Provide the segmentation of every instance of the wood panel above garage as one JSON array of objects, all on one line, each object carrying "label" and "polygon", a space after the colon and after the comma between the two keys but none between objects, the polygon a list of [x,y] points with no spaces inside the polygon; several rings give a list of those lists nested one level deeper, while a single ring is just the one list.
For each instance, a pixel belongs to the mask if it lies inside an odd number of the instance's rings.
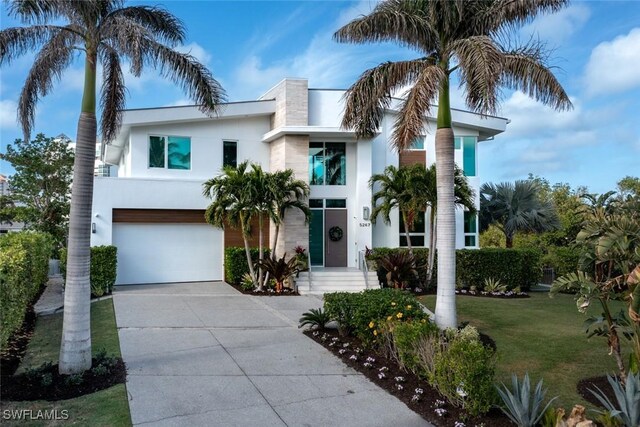
[{"label": "wood panel above garage", "polygon": [[133,209],[113,208],[113,223],[195,223],[202,224],[206,223],[204,216],[206,210],[188,209]]}]

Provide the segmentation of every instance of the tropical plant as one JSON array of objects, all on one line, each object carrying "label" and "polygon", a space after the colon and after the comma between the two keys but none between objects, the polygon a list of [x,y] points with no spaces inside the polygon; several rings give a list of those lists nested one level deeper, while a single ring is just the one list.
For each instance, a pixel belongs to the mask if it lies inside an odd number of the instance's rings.
[{"label": "tropical plant", "polygon": [[98,64],[102,64],[103,76],[99,104],[101,112],[100,128],[103,143],[110,143],[119,132],[126,99],[125,82],[121,66],[123,58],[131,63],[131,73],[138,78],[147,65],[160,67],[164,75],[183,88],[205,114],[213,114],[224,97],[224,91],[208,70],[191,55],[178,52],[172,48],[185,41],[185,30],[182,22],[163,8],[154,6],[124,6],[123,0],[101,0],[67,1],[63,0],[31,1],[9,1],[9,14],[32,26],[8,28],[0,31],[0,65],[9,65],[17,58],[31,51],[39,49],[20,96],[17,112],[24,134],[24,141],[28,140],[35,121],[36,104],[40,97],[48,94],[62,75],[63,70],[72,65],[79,52],[84,55],[84,86],[77,136],[69,226],[68,263],[59,369],[62,374],[81,372],[91,367],[89,256],[93,186],[93,173],[97,135],[96,104],[96,85]]},{"label": "tropical plant", "polygon": [[303,314],[299,321],[299,328],[309,325],[313,329],[319,329],[324,330],[326,325],[330,320],[328,313],[324,312],[322,308],[316,309],[311,309]]},{"label": "tropical plant", "polygon": [[496,386],[503,403],[501,409],[509,418],[512,421],[520,427],[535,427],[550,405],[557,397],[551,399],[542,407],[547,389],[543,389],[543,379],[539,381],[533,393],[531,391],[531,386],[528,374],[526,372],[521,384],[516,374],[512,375],[512,387],[510,390],[503,382],[500,387]]},{"label": "tropical plant", "polygon": [[605,393],[595,385],[597,391],[591,390],[590,391],[606,409],[606,411],[596,411],[600,413],[609,412],[611,416],[620,420],[627,427],[634,427],[640,425],[640,373],[627,375],[626,384],[617,378],[607,375],[607,379],[616,397],[617,405],[611,402]]},{"label": "tropical plant", "polygon": [[484,285],[483,290],[487,292],[503,292],[507,291],[507,286],[502,284],[501,283],[499,279],[489,278],[488,278],[484,280]]},{"label": "tropical plant", "polygon": [[392,252],[384,255],[377,260],[379,267],[383,268],[386,272],[387,283],[393,284],[393,287],[397,289],[404,289],[409,281],[417,275],[416,261],[414,256],[410,252],[399,251],[397,252]]},{"label": "tropical plant", "polygon": [[269,275],[276,283],[276,292],[278,293],[282,292],[283,288],[284,282],[294,275],[299,271],[299,265],[297,257],[292,257],[288,260],[286,260],[286,252],[282,257],[277,259],[275,256],[269,257],[258,261],[257,265],[269,274]]},{"label": "tropical plant", "polygon": [[[583,228],[578,235],[576,242],[583,250],[578,271],[563,276],[555,280],[551,289],[552,295],[561,291],[572,291],[576,292],[578,310],[583,313],[587,312],[592,300],[598,301],[603,311],[602,315],[589,318],[586,322],[588,337],[595,335],[607,337],[610,353],[614,356],[622,383],[626,380],[626,370],[621,351],[620,335],[631,340],[633,349],[629,366],[636,372],[640,358],[640,219],[618,214],[607,214],[604,208],[598,208],[587,219]],[[610,305],[611,300],[624,300],[627,305],[627,315],[622,311],[617,314],[612,312]]]},{"label": "tropical plant", "polygon": [[489,225],[493,224],[502,231],[506,239],[506,248],[512,248],[514,236],[517,232],[532,232],[539,233],[559,228],[559,220],[554,207],[549,201],[541,200],[538,194],[538,186],[535,182],[518,180],[514,183],[506,182],[497,184],[486,183],[481,186],[480,193],[480,216],[481,230],[487,229]]},{"label": "tropical plant", "polygon": [[450,78],[456,72],[459,76],[460,85],[465,89],[467,107],[471,110],[485,115],[497,112],[500,87],[523,91],[533,98],[559,110],[572,108],[569,98],[544,61],[547,57],[541,44],[532,42],[524,46],[504,47],[499,42],[504,34],[532,20],[541,13],[557,11],[567,4],[567,0],[531,0],[515,2],[510,0],[440,1],[416,1],[388,0],[377,4],[371,14],[357,18],[337,31],[334,36],[337,41],[350,43],[395,42],[418,51],[420,59],[384,63],[367,71],[347,90],[342,127],[355,129],[357,137],[373,137],[396,91],[408,88],[398,107],[399,113],[390,142],[399,150],[408,148],[414,139],[425,132],[425,120],[437,98],[436,162],[438,211],[437,215],[438,253],[438,294],[435,313],[437,324],[442,327],[457,327],[455,304],[455,235],[454,188],[454,140],[450,102]]}]

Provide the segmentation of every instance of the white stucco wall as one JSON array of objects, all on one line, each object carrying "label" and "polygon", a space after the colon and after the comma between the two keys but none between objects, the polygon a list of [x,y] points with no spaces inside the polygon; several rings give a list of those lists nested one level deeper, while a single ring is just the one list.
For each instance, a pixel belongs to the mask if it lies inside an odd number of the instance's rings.
[{"label": "white stucco wall", "polygon": [[311,89],[308,94],[309,112],[308,118],[309,126],[317,126],[340,127],[341,122],[344,109],[344,105],[342,98],[344,91],[340,90]]}]

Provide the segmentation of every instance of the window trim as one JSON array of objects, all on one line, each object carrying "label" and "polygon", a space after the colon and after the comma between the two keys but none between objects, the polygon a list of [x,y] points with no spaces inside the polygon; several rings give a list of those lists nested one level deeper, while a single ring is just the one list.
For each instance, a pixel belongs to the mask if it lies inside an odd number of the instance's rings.
[{"label": "window trim", "polygon": [[[169,134],[149,133],[147,136],[147,149],[146,153],[147,161],[147,169],[167,170],[188,171],[192,170],[193,149],[192,138],[191,136],[177,135],[173,134]],[[189,154],[189,169],[170,168],[168,167],[169,161],[168,151],[169,139],[170,137],[181,138],[189,138],[189,145],[190,149]],[[152,167],[150,164],[150,157],[149,159],[151,144],[150,137],[155,137],[164,138],[164,167]]]},{"label": "window trim", "polygon": [[[426,136],[427,135],[419,135],[416,139],[417,139],[421,138],[423,143],[423,148],[412,148],[412,146],[410,145],[407,149],[407,151],[420,151],[422,152],[427,151]],[[416,140],[414,139],[411,144],[414,144],[412,143]]]},{"label": "window trim", "polygon": [[[307,152],[307,164],[309,180],[309,186],[328,187],[346,187],[348,179],[348,172],[347,174],[348,164],[347,156],[348,148],[347,150],[348,145],[346,141],[339,141],[324,140],[320,141],[309,141]],[[311,184],[311,175],[312,167],[310,151],[312,144],[322,144],[323,153],[327,148],[327,144],[342,144],[344,147],[344,184],[327,184],[327,169],[325,161],[327,156],[323,156],[322,166],[323,170],[322,184]]]},{"label": "window trim", "polygon": [[[416,237],[423,237],[423,245],[415,245],[414,246],[412,242],[412,247],[421,248],[428,248],[429,239],[427,238],[430,230],[427,226],[428,223],[427,212],[426,209],[423,213],[424,217],[424,231],[422,232],[409,231],[409,238]],[[398,247],[409,247],[405,244],[404,246],[401,243],[401,239],[407,237],[405,232],[400,230],[404,225],[402,215],[398,210]]]},{"label": "window trim", "polygon": [[[466,216],[470,213],[466,209],[463,213],[463,228],[462,226],[463,231],[464,247],[467,248],[479,248],[479,225],[478,220],[479,222],[479,216],[476,211],[475,218],[475,231],[471,232],[466,232],[465,228],[466,224]],[[467,245],[466,241],[467,237],[472,237],[476,240],[474,245]]]},{"label": "window trim", "polygon": [[236,165],[233,167],[237,167],[238,163],[238,146],[239,140],[237,139],[226,138],[222,139],[222,168],[226,167],[224,157],[225,143],[229,142],[230,143],[234,143],[235,145],[235,161]]}]

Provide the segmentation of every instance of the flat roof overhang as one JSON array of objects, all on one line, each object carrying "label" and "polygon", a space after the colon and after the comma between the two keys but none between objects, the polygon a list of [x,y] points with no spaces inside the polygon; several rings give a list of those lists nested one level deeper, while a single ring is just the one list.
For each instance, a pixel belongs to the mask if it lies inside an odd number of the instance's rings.
[{"label": "flat roof overhang", "polygon": [[283,126],[272,130],[263,135],[262,142],[268,143],[286,135],[307,135],[316,138],[340,138],[352,140],[357,139],[354,130],[345,130],[339,127],[321,126]]}]

